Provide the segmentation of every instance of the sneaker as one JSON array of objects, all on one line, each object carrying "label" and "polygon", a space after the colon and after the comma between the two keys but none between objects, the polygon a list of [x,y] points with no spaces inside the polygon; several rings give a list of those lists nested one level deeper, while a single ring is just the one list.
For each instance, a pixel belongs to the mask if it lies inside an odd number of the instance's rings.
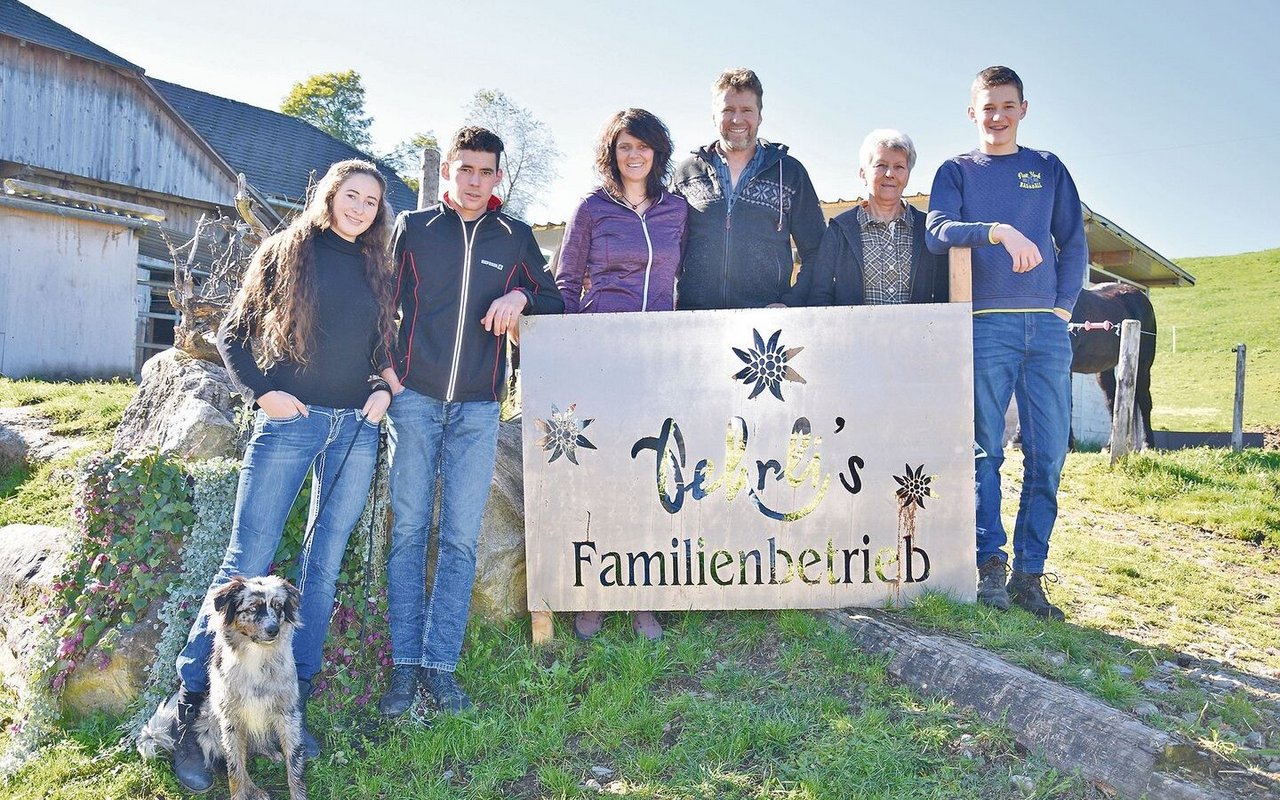
[{"label": "sneaker", "polygon": [[[1065,618],[1063,611],[1048,600],[1041,581],[1047,576],[1041,573],[1026,573],[1014,569],[1007,585],[1007,598],[1020,607],[1037,616],[1062,622]],[[1056,581],[1056,577],[1050,575],[1050,580]]]},{"label": "sneaker", "polygon": [[420,668],[416,665],[395,665],[392,670],[388,690],[379,700],[378,705],[379,712],[383,715],[393,717],[401,715],[413,705],[418,689]]},{"label": "sneaker", "polygon": [[444,713],[457,713],[471,708],[473,704],[470,699],[457,683],[453,672],[429,669],[425,679],[425,684],[428,691],[432,696],[438,709]]},{"label": "sneaker", "polygon": [[998,556],[992,556],[979,567],[979,575],[977,591],[977,599],[979,603],[1001,610],[1008,610],[1010,606],[1010,597],[1006,585],[1007,563]]}]

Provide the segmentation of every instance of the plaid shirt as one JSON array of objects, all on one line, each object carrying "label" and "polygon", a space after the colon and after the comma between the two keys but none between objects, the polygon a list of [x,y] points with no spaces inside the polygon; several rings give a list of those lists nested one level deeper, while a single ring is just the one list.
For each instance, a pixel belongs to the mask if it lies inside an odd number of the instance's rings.
[{"label": "plaid shirt", "polygon": [[858,208],[858,221],[861,231],[864,260],[864,281],[865,303],[870,304],[902,304],[909,302],[911,286],[911,267],[914,242],[913,232],[905,214],[886,222],[877,221],[869,216],[864,205]]}]

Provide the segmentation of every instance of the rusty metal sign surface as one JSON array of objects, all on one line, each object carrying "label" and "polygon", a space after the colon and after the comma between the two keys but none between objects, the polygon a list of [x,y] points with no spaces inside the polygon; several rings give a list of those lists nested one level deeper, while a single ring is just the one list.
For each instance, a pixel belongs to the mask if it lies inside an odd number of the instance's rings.
[{"label": "rusty metal sign surface", "polygon": [[527,318],[522,329],[522,396],[528,595],[530,610],[659,610],[735,608],[816,608],[899,604],[928,589],[972,601],[975,590],[971,315],[967,304],[573,315]]}]

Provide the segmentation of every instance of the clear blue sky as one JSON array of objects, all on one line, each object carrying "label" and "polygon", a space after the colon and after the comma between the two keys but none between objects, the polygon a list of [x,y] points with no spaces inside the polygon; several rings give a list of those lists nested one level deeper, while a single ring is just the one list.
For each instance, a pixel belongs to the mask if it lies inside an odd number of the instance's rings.
[{"label": "clear blue sky", "polygon": [[376,148],[385,150],[419,130],[432,130],[444,140],[461,123],[464,106],[478,88],[500,88],[547,123],[564,155],[558,166],[562,178],[530,212],[533,221],[562,221],[592,185],[591,148],[605,117],[623,106],[644,106],[668,122],[679,154],[714,139],[708,85],[723,67],[755,68],[765,85],[762,137],[787,144],[808,169],[823,200],[859,195],[856,149],[873,127],[898,127],[914,137],[920,155],[908,192],[927,192],[939,162],[975,146],[976,134],[965,114],[969,81],[980,68],[1001,62],[1017,69],[1026,83],[1029,112],[1018,133],[1021,144],[1055,151],[1071,169],[1085,202],[1169,258],[1280,247],[1280,1],[1250,0],[1136,2],[1119,0],[1013,5],[955,0],[894,3],[857,1],[799,3],[784,13],[782,3],[613,2],[471,2],[220,0],[216,4],[133,0],[23,0],[163,80],[274,109],[293,85],[311,74],[353,68],[363,75]]}]

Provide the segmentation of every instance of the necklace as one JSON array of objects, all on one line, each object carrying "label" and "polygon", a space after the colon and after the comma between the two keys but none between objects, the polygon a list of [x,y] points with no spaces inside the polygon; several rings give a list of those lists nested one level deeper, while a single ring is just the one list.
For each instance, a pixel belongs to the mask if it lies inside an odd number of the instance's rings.
[{"label": "necklace", "polygon": [[624,194],[622,200],[634,211],[638,211],[649,202],[647,195],[643,197],[637,202],[633,202]]}]

